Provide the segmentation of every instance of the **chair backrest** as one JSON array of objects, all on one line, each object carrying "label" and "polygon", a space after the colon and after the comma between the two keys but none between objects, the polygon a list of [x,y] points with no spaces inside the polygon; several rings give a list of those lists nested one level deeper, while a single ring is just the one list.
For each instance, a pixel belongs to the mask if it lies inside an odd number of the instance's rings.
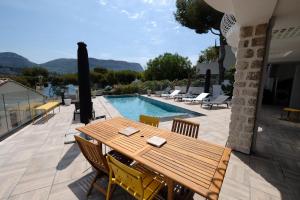
[{"label": "chair backrest", "polygon": [[223,95],[224,94],[222,89],[221,85],[213,85],[212,88],[213,89],[212,93],[213,97],[218,97],[219,95]]},{"label": "chair backrest", "polygon": [[224,95],[220,95],[215,99],[210,102],[213,103],[224,103],[229,97],[230,96]]},{"label": "chair backrest", "polygon": [[159,119],[158,117],[154,117],[145,115],[140,115],[139,120],[141,122],[145,124],[152,125],[150,126],[158,127],[159,125],[160,120]]},{"label": "chair backrest", "polygon": [[208,93],[202,93],[195,98],[197,100],[202,100],[208,96],[210,94]]},{"label": "chair backrest", "polygon": [[191,87],[193,86],[189,87],[189,91],[188,92],[189,94],[198,95],[202,93],[203,93],[204,89],[203,87]]},{"label": "chair backrest", "polygon": [[175,118],[173,121],[172,127],[171,131],[174,132],[187,136],[195,138],[199,137],[198,136],[199,127],[200,125],[196,123],[191,122],[186,120],[180,119]]},{"label": "chair backrest", "polygon": [[101,144],[95,144],[84,139],[78,136],[74,135],[76,141],[80,149],[84,156],[93,167],[97,170],[104,171],[102,172],[108,173],[108,167],[107,162],[103,154],[102,153],[102,148]]},{"label": "chair backrest", "polygon": [[180,93],[180,90],[174,90],[170,95],[170,96],[174,96]]},{"label": "chair backrest", "polygon": [[75,109],[77,112],[80,108],[80,103],[78,102],[73,103],[75,104]]},{"label": "chair backrest", "polygon": [[142,184],[143,178],[143,174],[140,172],[128,166],[127,166],[114,158],[108,154],[107,158],[107,162],[109,167],[109,179],[115,181],[113,182],[117,184],[126,190],[132,195],[136,197],[143,197],[144,195],[143,182]]}]

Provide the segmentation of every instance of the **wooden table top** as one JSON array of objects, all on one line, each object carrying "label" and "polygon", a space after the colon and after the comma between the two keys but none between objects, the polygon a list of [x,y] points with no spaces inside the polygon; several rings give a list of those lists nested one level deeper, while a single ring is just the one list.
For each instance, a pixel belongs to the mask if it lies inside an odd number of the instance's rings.
[{"label": "wooden table top", "polygon": [[[118,117],[112,119],[87,125],[76,129],[80,131],[141,163],[171,179],[191,189],[195,192],[209,199],[218,199],[218,197],[225,174],[229,159],[231,150],[227,148],[200,140],[191,138],[144,124],[127,119]],[[147,144],[147,139],[153,136],[160,136],[167,140],[166,144],[159,148]],[[128,137],[120,134],[117,132],[129,126],[134,127],[141,131]]]}]

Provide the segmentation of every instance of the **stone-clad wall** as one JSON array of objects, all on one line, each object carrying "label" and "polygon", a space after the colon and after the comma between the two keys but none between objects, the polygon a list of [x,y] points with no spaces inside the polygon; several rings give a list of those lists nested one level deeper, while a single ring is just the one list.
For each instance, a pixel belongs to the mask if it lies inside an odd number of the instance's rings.
[{"label": "stone-clad wall", "polygon": [[232,103],[232,110],[228,141],[227,144],[231,148],[244,153],[250,153],[250,151],[254,129],[256,109],[259,88],[261,84],[261,76],[263,65],[263,60],[265,49],[265,45],[267,29],[267,24],[261,24],[261,25],[241,27],[240,32],[240,39],[236,57],[237,58],[235,67],[236,67],[235,79]]}]

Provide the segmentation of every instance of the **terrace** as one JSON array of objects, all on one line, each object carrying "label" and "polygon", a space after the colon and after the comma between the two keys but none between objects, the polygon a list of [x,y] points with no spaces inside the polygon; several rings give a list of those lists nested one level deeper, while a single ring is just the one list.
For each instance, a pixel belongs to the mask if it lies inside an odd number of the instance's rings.
[{"label": "terrace", "polygon": [[[73,120],[73,112],[74,108],[72,104],[71,106],[61,106],[60,112],[56,110],[54,115],[46,122],[40,120],[38,124],[31,124],[25,127],[0,143],[0,176],[1,180],[0,187],[0,199],[86,199],[86,192],[90,182],[95,174],[91,167],[80,152],[79,147],[75,144],[64,144],[65,134],[74,131],[75,127],[83,125]],[[219,199],[296,199],[299,195],[300,182],[298,176],[290,176],[289,172],[294,172],[274,159],[258,157],[253,155],[246,155],[241,153],[233,152],[231,155],[229,165],[227,169],[225,179],[223,183]],[[224,146],[226,143],[228,135],[230,116],[230,109],[217,109],[209,110],[201,108],[199,105],[188,105],[184,103],[171,100],[166,100],[162,98],[152,97],[158,100],[166,102],[202,113],[203,115],[188,120],[200,122],[199,138],[214,143]],[[118,111],[103,97],[98,97],[93,100],[96,116],[104,114],[109,118],[115,117],[120,115]],[[132,199],[126,192],[121,189],[117,189],[113,194],[113,199]],[[94,190],[88,199],[104,199],[103,195]],[[160,124],[160,128],[170,130],[171,126],[171,121],[167,121]],[[297,146],[293,146],[295,154],[299,153],[299,142]],[[193,199],[204,199],[200,195],[195,194]],[[281,134],[280,130],[275,128],[273,134]],[[300,168],[294,168],[295,172]]]}]

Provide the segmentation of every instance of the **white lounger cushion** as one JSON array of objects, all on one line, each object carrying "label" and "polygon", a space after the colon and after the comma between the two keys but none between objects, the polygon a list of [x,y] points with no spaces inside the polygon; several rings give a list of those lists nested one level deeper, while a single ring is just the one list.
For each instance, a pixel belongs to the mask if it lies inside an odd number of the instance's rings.
[{"label": "white lounger cushion", "polygon": [[186,101],[201,101],[206,98],[209,94],[210,93],[202,93],[195,98],[184,98],[181,100]]},{"label": "white lounger cushion", "polygon": [[174,96],[179,94],[180,90],[175,90],[170,94],[163,94],[160,96],[165,97],[174,97]]}]

